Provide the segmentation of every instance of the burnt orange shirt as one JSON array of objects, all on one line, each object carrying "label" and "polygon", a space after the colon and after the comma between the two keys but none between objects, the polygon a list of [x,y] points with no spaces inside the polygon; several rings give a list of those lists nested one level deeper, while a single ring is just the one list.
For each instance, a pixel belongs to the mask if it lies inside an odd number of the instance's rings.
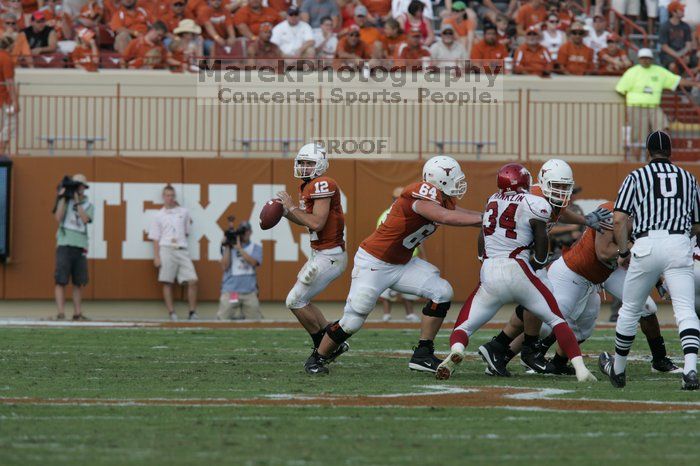
[{"label": "burnt orange shirt", "polygon": [[468,35],[470,31],[474,30],[475,28],[474,22],[471,20],[464,20],[458,23],[456,19],[452,17],[449,17],[443,20],[443,24],[447,24],[451,25],[454,29],[457,36],[463,37]]},{"label": "burnt orange shirt", "polygon": [[370,14],[376,17],[384,17],[388,15],[391,10],[392,2],[391,0],[362,0],[361,3],[366,7]]},{"label": "burnt orange shirt", "polygon": [[33,13],[33,12],[38,10],[39,6],[37,0],[21,0],[22,9],[23,13],[28,14]]},{"label": "burnt orange shirt", "polygon": [[392,205],[386,218],[369,237],[362,242],[360,247],[373,256],[382,261],[393,264],[407,264],[413,256],[414,249],[426,238],[435,232],[437,228],[436,224],[413,211],[413,203],[418,200],[423,200],[436,203],[447,209],[454,210],[456,205],[454,199],[445,195],[429,182],[417,182],[406,187],[398,198]]},{"label": "burnt orange shirt", "polygon": [[165,62],[167,54],[165,47],[161,44],[153,44],[149,42],[143,36],[130,41],[123,54],[123,58],[129,68],[140,68],[144,66],[148,66],[156,68],[160,68]]},{"label": "burnt orange shirt", "polygon": [[526,30],[532,26],[536,26],[544,22],[547,16],[547,10],[543,4],[536,8],[529,3],[522,6],[518,11],[516,17],[516,23],[522,26]]},{"label": "burnt orange shirt", "polygon": [[360,28],[360,39],[370,50],[374,47],[374,43],[382,40],[382,32],[378,28],[370,26]]},{"label": "burnt orange shirt", "polygon": [[[279,14],[281,12],[286,12],[290,6],[292,1],[288,0],[268,0],[268,6]],[[301,3],[297,4],[301,5]]]},{"label": "burnt orange shirt", "polygon": [[566,41],[559,49],[557,57],[557,62],[561,68],[571,75],[582,75],[590,73],[594,70],[594,50],[582,44],[576,45],[570,41]]},{"label": "burnt orange shirt", "polygon": [[103,21],[104,19],[105,24],[109,24],[113,16],[115,16],[119,8],[112,0],[104,0],[103,2],[104,12],[104,16]]},{"label": "burnt orange shirt", "polygon": [[260,12],[255,12],[246,5],[238,10],[233,17],[233,24],[237,26],[241,24],[246,24],[254,35],[258,36],[261,23],[269,22],[274,26],[282,20],[278,12],[271,8],[262,7]]},{"label": "burnt orange shirt", "polygon": [[122,28],[139,32],[143,34],[146,33],[151,22],[151,18],[148,12],[143,8],[138,6],[135,8],[130,10],[120,7],[111,18],[109,26],[112,31],[117,31]]},{"label": "burnt orange shirt", "polygon": [[[199,7],[197,11],[197,23],[203,25],[207,22],[211,22],[217,33],[224,39],[228,38],[227,27],[229,26],[233,26],[234,22],[234,16],[222,6],[216,10],[206,4]],[[203,29],[203,33],[205,37],[211,38],[204,28]]]},{"label": "burnt orange shirt", "polygon": [[[4,82],[10,80],[14,80],[15,72],[15,65],[12,58],[8,52],[4,50],[0,50],[0,82]],[[10,96],[6,85],[2,84],[0,87],[0,103],[4,105],[11,103]]]},{"label": "burnt orange shirt", "polygon": [[15,64],[19,63],[20,57],[31,57],[31,49],[24,33],[20,32],[17,36],[17,38],[12,47],[10,53]]},{"label": "burnt orange shirt", "polygon": [[93,56],[91,48],[87,47],[83,45],[77,45],[73,51],[71,52],[69,56],[74,66],[78,67],[78,65],[82,68],[88,71],[97,71],[98,67],[96,57]]},{"label": "burnt orange shirt", "polygon": [[342,51],[346,53],[353,54],[360,58],[367,59],[371,58],[371,53],[366,44],[361,40],[359,40],[356,46],[352,47],[347,41],[347,37],[342,37],[339,42],[336,51],[336,58],[340,58],[338,55],[338,51]]},{"label": "burnt orange shirt", "polygon": [[606,47],[598,52],[598,69],[600,74],[609,75],[620,75],[620,76],[624,73],[625,69],[613,69],[611,65],[603,60],[602,57],[605,56],[616,58],[627,56],[627,53],[619,47],[616,52],[612,52]]},{"label": "burnt orange shirt", "polygon": [[[562,257],[568,268],[595,284],[600,284],[606,281],[614,270],[615,266],[614,262],[606,263],[599,260],[597,256],[595,247],[596,231],[591,228],[587,228],[577,242],[569,249],[563,253]],[[599,206],[612,211],[614,207],[614,202],[607,202]]]},{"label": "burnt orange shirt", "polygon": [[424,46],[420,45],[417,47],[412,47],[405,43],[397,48],[396,58],[406,60],[418,60],[425,57],[430,57],[430,53],[428,49]]},{"label": "burnt orange shirt", "polygon": [[388,57],[394,57],[396,53],[397,48],[401,43],[405,42],[405,34],[400,34],[394,37],[389,37],[383,34],[380,39],[382,43]]},{"label": "burnt orange shirt", "polygon": [[538,45],[533,50],[528,47],[527,44],[522,44],[516,51],[514,57],[514,72],[517,74],[542,74],[545,72],[550,72],[552,69],[552,61],[548,51],[545,47]]},{"label": "burnt orange shirt", "polygon": [[478,60],[504,60],[508,55],[508,51],[505,46],[497,42],[493,45],[489,45],[483,40],[476,43],[473,47],[471,53],[471,59]]},{"label": "burnt orange shirt", "polygon": [[311,247],[316,250],[330,249],[339,246],[345,249],[344,232],[345,224],[341,201],[340,191],[335,180],[326,176],[321,176],[302,183],[299,188],[300,198],[300,208],[309,213],[313,212],[314,203],[317,199],[330,198],[330,208],[327,220],[322,230],[317,232],[310,232],[311,236]]},{"label": "burnt orange shirt", "polygon": [[178,25],[181,20],[186,19],[190,19],[194,20],[195,18],[189,11],[185,9],[181,16],[176,16],[175,12],[170,8],[162,13],[158,19],[164,23],[167,27],[169,32],[173,32]]}]

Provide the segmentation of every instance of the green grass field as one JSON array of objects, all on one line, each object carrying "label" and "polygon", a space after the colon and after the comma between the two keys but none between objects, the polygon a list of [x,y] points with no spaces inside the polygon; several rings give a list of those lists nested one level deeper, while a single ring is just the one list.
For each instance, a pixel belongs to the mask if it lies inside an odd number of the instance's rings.
[{"label": "green grass field", "polygon": [[[331,377],[313,378],[304,374],[302,365],[310,350],[306,333],[297,329],[1,328],[0,333],[0,464],[209,464],[264,465],[559,464],[698,464],[700,393],[681,392],[679,375],[651,374],[649,363],[641,361],[647,350],[643,335],[635,344],[627,388],[617,391],[603,378],[597,384],[580,385],[572,378],[525,375],[517,359],[510,364],[515,377],[500,380],[484,375],[481,359],[469,358],[448,383],[438,383],[429,375],[410,372],[406,364],[418,331],[365,329],[351,339],[352,350],[331,367]],[[612,348],[612,330],[601,330],[583,348],[590,357]],[[675,331],[664,331],[671,356],[681,355]],[[470,352],[495,333],[487,330],[473,337]],[[447,350],[447,330],[438,337],[438,351]],[[599,376],[594,358],[586,358],[590,368]],[[675,406],[677,411],[663,412],[669,406]]]}]

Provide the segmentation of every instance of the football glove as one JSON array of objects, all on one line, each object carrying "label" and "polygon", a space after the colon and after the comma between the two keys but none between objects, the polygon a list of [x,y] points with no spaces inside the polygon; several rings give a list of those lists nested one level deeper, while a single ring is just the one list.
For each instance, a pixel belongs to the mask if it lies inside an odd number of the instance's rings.
[{"label": "football glove", "polygon": [[585,224],[589,227],[599,232],[606,230],[613,230],[612,217],[612,212],[599,206],[596,210],[586,215],[585,216]]}]

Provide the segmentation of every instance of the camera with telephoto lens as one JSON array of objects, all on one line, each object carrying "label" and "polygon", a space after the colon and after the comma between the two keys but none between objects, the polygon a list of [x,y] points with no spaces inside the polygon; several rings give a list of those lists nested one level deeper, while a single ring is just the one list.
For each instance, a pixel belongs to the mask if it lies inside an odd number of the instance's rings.
[{"label": "camera with telephoto lens", "polygon": [[59,184],[58,191],[64,189],[62,196],[67,199],[72,199],[78,189],[82,184],[81,182],[74,180],[72,177],[65,175]]},{"label": "camera with telephoto lens", "polygon": [[233,216],[227,217],[228,224],[228,228],[224,232],[225,240],[224,245],[233,248],[237,244],[238,238],[242,238],[244,234],[248,231],[248,227],[246,226],[245,222],[237,227],[234,225],[235,217]]}]

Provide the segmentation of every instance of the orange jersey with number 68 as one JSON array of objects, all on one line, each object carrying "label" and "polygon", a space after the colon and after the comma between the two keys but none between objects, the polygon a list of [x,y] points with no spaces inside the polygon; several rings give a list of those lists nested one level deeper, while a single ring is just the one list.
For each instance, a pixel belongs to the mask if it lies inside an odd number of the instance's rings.
[{"label": "orange jersey with number 68", "polygon": [[340,191],[335,180],[329,177],[321,176],[302,183],[299,188],[300,196],[300,208],[307,213],[312,213],[315,201],[319,199],[330,198],[330,208],[325,225],[322,230],[315,232],[310,230],[311,243],[311,247],[316,250],[323,250],[338,247],[345,249],[344,232],[345,225],[343,209],[342,210]]},{"label": "orange jersey with number 68", "polygon": [[371,235],[362,242],[360,247],[373,256],[382,261],[393,264],[406,264],[412,259],[414,249],[437,229],[436,224],[420,215],[413,210],[414,201],[421,200],[433,202],[453,211],[456,205],[454,199],[445,195],[432,184],[425,182],[418,182],[410,185],[405,188],[398,199],[393,203],[386,218]]}]

